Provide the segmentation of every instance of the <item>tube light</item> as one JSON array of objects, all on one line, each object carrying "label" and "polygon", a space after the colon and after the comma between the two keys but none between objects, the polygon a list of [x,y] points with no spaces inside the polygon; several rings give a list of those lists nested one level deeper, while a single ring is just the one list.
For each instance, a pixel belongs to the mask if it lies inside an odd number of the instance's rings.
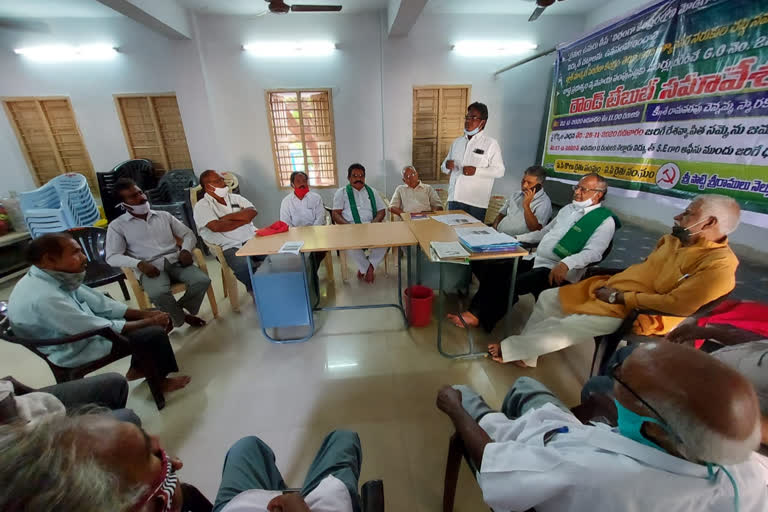
[{"label": "tube light", "polygon": [[266,41],[250,43],[243,46],[244,50],[258,57],[317,57],[330,56],[336,49],[336,44],[329,41]]},{"label": "tube light", "polygon": [[90,45],[75,46],[67,45],[48,45],[15,49],[14,53],[36,61],[78,61],[101,60],[108,60],[114,58],[117,54],[117,49],[108,44],[94,44]]},{"label": "tube light", "polygon": [[480,57],[491,57],[502,56],[519,55],[538,48],[538,44],[528,41],[458,41],[452,48],[458,55]]}]

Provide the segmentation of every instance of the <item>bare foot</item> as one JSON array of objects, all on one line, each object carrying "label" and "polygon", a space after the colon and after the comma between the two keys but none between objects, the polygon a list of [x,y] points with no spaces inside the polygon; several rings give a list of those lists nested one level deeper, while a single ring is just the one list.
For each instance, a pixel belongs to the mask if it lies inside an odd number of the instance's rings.
[{"label": "bare foot", "polygon": [[206,322],[202,319],[194,315],[189,314],[185,314],[185,322],[190,325],[194,327],[202,327],[206,325]]},{"label": "bare foot", "polygon": [[366,274],[364,274],[359,271],[358,270],[357,275],[358,279],[362,281],[363,280],[365,279]]},{"label": "bare foot", "polygon": [[532,368],[531,366],[527,365],[524,361],[520,360],[515,360],[517,361],[512,361],[512,364],[521,368]]},{"label": "bare foot", "polygon": [[369,264],[369,267],[365,275],[365,281],[369,283],[373,283],[375,279],[375,275],[373,266]]},{"label": "bare foot", "polygon": [[132,367],[131,367],[126,374],[126,379],[129,381],[133,381],[144,378],[145,377],[144,373],[139,370]]},{"label": "bare foot", "polygon": [[163,393],[169,393],[178,390],[182,389],[188,385],[192,378],[188,376],[180,376],[178,377],[166,377],[161,384]]},{"label": "bare foot", "polygon": [[501,348],[500,344],[488,344],[488,351],[492,359],[496,362],[504,364],[503,358],[501,352]]},{"label": "bare foot", "polygon": [[479,319],[475,315],[468,311],[464,311],[458,315],[448,314],[447,317],[453,324],[460,328],[464,328],[466,323],[466,327],[477,327],[479,324]]}]

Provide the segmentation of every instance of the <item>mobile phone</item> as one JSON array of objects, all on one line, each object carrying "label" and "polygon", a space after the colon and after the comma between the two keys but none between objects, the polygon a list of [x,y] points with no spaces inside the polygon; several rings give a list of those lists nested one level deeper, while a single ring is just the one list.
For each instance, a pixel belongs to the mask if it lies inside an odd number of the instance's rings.
[{"label": "mobile phone", "polygon": [[542,184],[538,184],[534,186],[532,190],[536,193],[542,189]]}]

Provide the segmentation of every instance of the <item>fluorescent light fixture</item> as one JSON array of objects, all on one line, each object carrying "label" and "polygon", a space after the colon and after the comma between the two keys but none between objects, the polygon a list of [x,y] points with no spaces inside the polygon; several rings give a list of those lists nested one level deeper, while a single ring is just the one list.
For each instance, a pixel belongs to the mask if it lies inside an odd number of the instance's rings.
[{"label": "fluorescent light fixture", "polygon": [[480,57],[489,57],[519,55],[538,48],[538,45],[529,41],[471,41],[459,41],[452,46],[452,50],[456,51],[458,55]]},{"label": "fluorescent light fixture", "polygon": [[330,56],[336,49],[336,44],[328,41],[309,40],[311,41],[269,41],[249,43],[243,46],[244,50],[258,57],[317,57]]},{"label": "fluorescent light fixture", "polygon": [[49,45],[15,49],[14,52],[27,58],[39,61],[78,61],[101,60],[108,60],[114,58],[117,54],[117,49],[108,44],[93,44],[91,45],[74,46],[68,45]]},{"label": "fluorescent light fixture", "polygon": [[357,367],[359,363],[355,362],[338,362],[334,363],[328,363],[326,367],[330,370],[344,368],[348,368]]}]

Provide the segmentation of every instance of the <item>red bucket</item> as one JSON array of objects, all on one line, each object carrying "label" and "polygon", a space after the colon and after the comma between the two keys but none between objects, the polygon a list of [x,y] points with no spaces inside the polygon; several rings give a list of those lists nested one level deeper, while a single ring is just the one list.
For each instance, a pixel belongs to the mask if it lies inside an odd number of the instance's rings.
[{"label": "red bucket", "polygon": [[432,314],[432,306],[434,294],[432,289],[428,287],[420,285],[415,285],[405,290],[405,294],[406,308],[408,312],[408,319],[411,326],[416,327],[422,327],[426,326],[430,323]]}]

